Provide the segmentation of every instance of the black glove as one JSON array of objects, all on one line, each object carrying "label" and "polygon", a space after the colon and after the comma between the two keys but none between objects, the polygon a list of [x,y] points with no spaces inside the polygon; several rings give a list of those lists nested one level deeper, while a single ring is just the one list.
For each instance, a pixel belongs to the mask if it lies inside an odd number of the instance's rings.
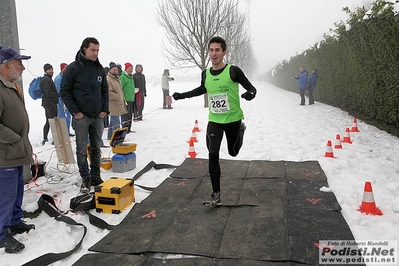
[{"label": "black glove", "polygon": [[169,78],[172,80],[170,81],[174,81],[174,78],[173,77]]},{"label": "black glove", "polygon": [[248,101],[252,100],[255,96],[255,94],[251,92],[248,91],[244,93],[241,95],[241,98],[243,98],[247,100]]},{"label": "black glove", "polygon": [[185,97],[183,93],[178,93],[176,92],[172,95],[175,100],[184,99],[185,99]]}]

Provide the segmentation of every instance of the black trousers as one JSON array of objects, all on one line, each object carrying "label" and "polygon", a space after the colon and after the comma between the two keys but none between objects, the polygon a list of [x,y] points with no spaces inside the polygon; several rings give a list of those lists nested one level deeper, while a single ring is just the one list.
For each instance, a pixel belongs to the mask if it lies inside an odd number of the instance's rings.
[{"label": "black trousers", "polygon": [[209,172],[211,180],[213,192],[220,192],[220,181],[221,171],[219,161],[219,153],[224,133],[226,135],[228,150],[229,154],[234,157],[238,155],[243,143],[243,132],[240,131],[241,124],[241,120],[226,124],[221,124],[212,122],[208,122],[206,137],[206,142],[209,154]]},{"label": "black trousers", "polygon": [[309,88],[307,88],[309,95],[309,104],[314,104],[313,93],[313,91]]},{"label": "black trousers", "polygon": [[42,107],[46,110],[45,111],[46,122],[43,129],[43,139],[47,139],[48,138],[49,128],[50,130],[49,120],[47,119],[51,118],[54,118],[58,116],[58,109],[57,105],[47,105]]},{"label": "black trousers", "polygon": [[301,102],[300,104],[303,105],[305,105],[305,90],[307,89],[299,89],[300,92]]},{"label": "black trousers", "polygon": [[129,102],[131,101],[127,102],[127,111],[129,112],[123,115],[122,116],[122,121],[123,127],[128,127],[128,132],[131,131],[132,121],[134,113],[134,102]]},{"label": "black trousers", "polygon": [[142,120],[143,116],[143,112],[145,99],[144,95],[140,93],[140,100],[138,103],[137,95],[135,99],[134,112],[134,120]]}]

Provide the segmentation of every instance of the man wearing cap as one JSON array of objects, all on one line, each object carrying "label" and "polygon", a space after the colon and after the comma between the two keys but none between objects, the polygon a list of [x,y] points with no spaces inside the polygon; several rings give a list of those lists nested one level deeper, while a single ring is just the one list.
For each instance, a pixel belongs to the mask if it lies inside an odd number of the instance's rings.
[{"label": "man wearing cap", "polygon": [[[60,96],[59,96],[58,101],[58,106],[57,104],[58,110],[58,118],[65,118],[67,127],[68,133],[70,137],[74,137],[75,135],[70,133],[70,131],[71,115],[69,111],[66,107]],[[60,91],[61,79],[62,81],[63,74],[66,70],[68,64],[64,63],[60,63],[60,68],[61,72],[55,77],[54,82],[58,95],[59,95]]]},{"label": "man wearing cap", "polygon": [[40,87],[43,94],[42,101],[42,105],[45,111],[46,122],[43,129],[43,137],[42,146],[48,141],[48,135],[50,127],[49,122],[49,118],[57,117],[58,113],[57,109],[58,99],[58,95],[57,90],[54,83],[52,79],[53,73],[54,73],[52,65],[47,62],[43,67],[45,73],[43,77],[40,81]]},{"label": "man wearing cap", "polygon": [[109,67],[109,71],[106,76],[108,84],[109,96],[109,102],[110,120],[108,130],[108,140],[112,138],[113,131],[120,127],[120,116],[127,113],[124,97],[119,77],[119,70],[117,66],[114,62],[110,62]]},{"label": "man wearing cap", "polygon": [[120,79],[123,92],[127,107],[127,111],[129,112],[122,116],[123,123],[123,127],[128,127],[128,133],[131,132],[132,122],[134,111],[135,90],[135,86],[133,77],[132,72],[133,74],[133,66],[131,63],[127,62],[126,64],[125,62],[125,71],[121,74]]},{"label": "man wearing cap", "polygon": [[24,249],[25,246],[13,237],[13,235],[27,232],[36,227],[32,224],[27,224],[22,221],[23,214],[22,205],[24,189],[23,166],[33,164],[32,148],[28,138],[29,126],[29,119],[25,107],[22,93],[16,82],[21,79],[21,74],[25,68],[21,62],[32,57],[21,55],[10,48],[4,48],[0,50],[0,248],[5,248],[5,252],[10,253],[17,253]]},{"label": "man wearing cap", "polygon": [[[72,115],[72,126],[75,132],[76,138],[76,151],[78,168],[82,179],[81,192],[88,192],[91,186],[97,186],[103,182],[100,175],[100,163],[102,139],[103,127],[103,119],[109,112],[109,105],[108,86],[103,66],[100,63],[98,57],[100,44],[96,38],[92,37],[88,37],[83,40],[79,50],[76,55],[75,61],[69,64],[62,78],[60,94],[63,101]],[[89,136],[90,142],[90,170],[89,168],[86,151],[88,142],[87,136]]]}]

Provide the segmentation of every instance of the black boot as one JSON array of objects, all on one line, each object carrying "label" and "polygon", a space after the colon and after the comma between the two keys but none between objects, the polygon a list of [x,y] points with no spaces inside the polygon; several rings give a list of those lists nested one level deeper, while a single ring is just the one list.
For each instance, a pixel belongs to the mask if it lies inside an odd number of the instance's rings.
[{"label": "black boot", "polygon": [[87,177],[82,177],[82,181],[81,190],[80,188],[81,193],[88,193],[90,191],[91,181],[91,177],[89,176]]},{"label": "black boot", "polygon": [[12,235],[26,233],[24,232],[28,232],[33,229],[33,230],[35,229],[35,225],[33,224],[27,224],[23,221],[20,222],[20,223],[16,225],[10,226],[10,228]]},{"label": "black boot", "polygon": [[92,177],[91,180],[91,185],[93,186],[97,186],[104,182],[101,178],[100,176],[96,177]]},{"label": "black boot", "polygon": [[9,227],[3,231],[3,233],[5,237],[0,241],[0,248],[6,247],[5,248],[5,252],[8,253],[17,253],[24,249],[25,248],[24,244],[20,243],[19,241],[12,237],[12,233]]}]

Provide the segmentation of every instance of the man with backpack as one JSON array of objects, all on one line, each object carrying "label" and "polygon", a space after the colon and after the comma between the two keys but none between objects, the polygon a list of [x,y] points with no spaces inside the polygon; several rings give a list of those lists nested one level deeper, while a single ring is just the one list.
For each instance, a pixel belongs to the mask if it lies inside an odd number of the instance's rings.
[{"label": "man with backpack", "polygon": [[42,101],[42,105],[45,111],[46,122],[43,129],[43,137],[42,146],[48,141],[48,135],[50,127],[49,122],[49,118],[57,117],[58,113],[57,109],[58,99],[58,95],[55,84],[52,79],[53,73],[54,73],[53,68],[50,63],[46,63],[43,68],[45,73],[43,77],[40,81],[40,85],[43,96]]}]

